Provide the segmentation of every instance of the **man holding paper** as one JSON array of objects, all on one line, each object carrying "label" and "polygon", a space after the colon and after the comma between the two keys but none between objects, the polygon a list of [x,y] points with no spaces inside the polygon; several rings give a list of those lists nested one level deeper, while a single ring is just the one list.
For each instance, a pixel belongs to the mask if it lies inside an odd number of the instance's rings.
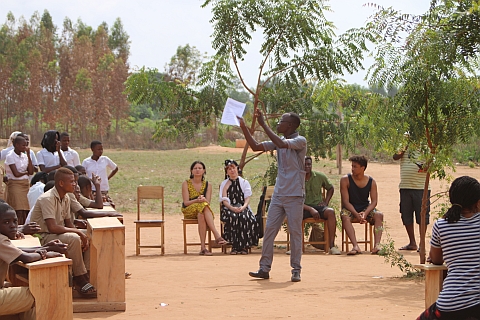
[{"label": "man holding paper", "polygon": [[277,132],[283,135],[283,138],[274,133],[266,123],[261,112],[258,108],[255,113],[259,124],[272,141],[258,143],[252,136],[243,119],[239,117],[240,126],[250,147],[254,151],[265,151],[276,150],[278,166],[278,172],[274,191],[269,209],[263,241],[262,256],[259,263],[260,267],[258,271],[249,273],[250,277],[269,279],[273,256],[273,248],[274,240],[286,216],[288,223],[288,229],[290,233],[291,249],[290,262],[292,269],[291,282],[297,282],[301,281],[300,273],[301,269],[302,241],[302,225],[305,188],[305,158],[307,146],[306,139],[296,131],[300,124],[300,117],[296,114],[291,112],[283,114],[277,125]]}]

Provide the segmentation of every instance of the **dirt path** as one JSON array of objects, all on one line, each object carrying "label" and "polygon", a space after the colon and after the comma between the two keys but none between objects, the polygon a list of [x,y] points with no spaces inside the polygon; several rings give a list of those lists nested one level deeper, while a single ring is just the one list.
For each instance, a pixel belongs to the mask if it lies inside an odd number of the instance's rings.
[{"label": "dirt path", "polygon": [[[257,319],[300,319],[304,318],[341,319],[415,319],[424,307],[424,282],[400,279],[401,273],[398,269],[385,264],[383,258],[366,253],[355,256],[332,256],[310,249],[302,258],[302,281],[298,283],[290,282],[289,256],[285,255],[285,249],[278,249],[275,255],[270,280],[255,280],[248,276],[248,271],[257,270],[261,250],[253,250],[252,254],[245,256],[224,255],[217,248],[212,257],[199,256],[197,248],[191,247],[188,255],[183,255],[181,214],[166,217],[166,254],[162,258],[156,250],[145,249],[139,257],[134,256],[134,215],[128,213],[125,217],[126,233],[126,270],[132,273],[132,278],[126,281],[127,311],[119,313],[100,313],[74,314],[75,319],[206,319],[244,318]],[[407,243],[407,237],[398,214],[398,200],[399,168],[397,164],[385,164],[369,163],[367,172],[377,180],[379,195],[379,209],[384,212],[389,234],[395,241],[397,248]],[[479,178],[478,170],[460,166],[454,176],[469,175]],[[415,263],[419,261],[417,252],[406,252],[407,259]],[[443,190],[435,180],[432,184],[432,193]],[[189,237],[195,240],[198,236],[195,227],[189,230]],[[343,162],[343,173],[349,172],[349,162]],[[340,246],[341,235],[338,231],[336,243]],[[158,235],[151,232],[151,238],[156,239]],[[162,308],[161,303],[169,304]],[[338,180],[335,184],[338,191]]]}]

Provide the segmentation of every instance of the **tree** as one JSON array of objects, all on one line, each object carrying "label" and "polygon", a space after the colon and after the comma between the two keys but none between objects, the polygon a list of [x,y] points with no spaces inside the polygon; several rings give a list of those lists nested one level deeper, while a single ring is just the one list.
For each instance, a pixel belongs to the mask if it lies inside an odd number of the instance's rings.
[{"label": "tree", "polygon": [[[295,111],[305,118],[309,119],[309,125],[319,124],[307,93],[311,91],[310,86],[317,82],[343,75],[346,72],[356,71],[360,68],[367,39],[374,40],[373,36],[364,29],[353,29],[335,38],[334,25],[324,17],[324,11],[330,10],[325,1],[315,0],[258,1],[238,0],[234,1],[220,0],[206,0],[202,6],[210,6],[213,14],[212,22],[214,28],[212,45],[219,55],[229,55],[244,88],[253,96],[253,111],[261,107],[269,120],[286,111]],[[256,31],[263,33],[263,41],[258,51],[262,57],[258,64],[259,73],[253,90],[247,85],[241,71],[241,64],[247,54],[253,35]],[[286,95],[280,104],[277,99],[278,95],[271,95],[272,89],[279,89]],[[244,167],[247,149],[245,147],[239,167]],[[257,126],[254,117],[250,129],[253,133]],[[294,91],[297,95],[288,99],[289,90]],[[315,146],[322,146],[321,142]],[[267,101],[268,96],[271,100]]]},{"label": "tree", "polygon": [[[445,33],[443,20],[437,17],[446,13],[443,7],[432,7],[430,11],[420,17],[405,15],[395,10],[379,8],[370,27],[383,34],[387,41],[377,47],[375,63],[369,71],[369,80],[372,85],[389,88],[398,87],[398,93],[390,99],[389,110],[385,110],[384,115],[378,114],[379,119],[396,117],[396,122],[390,122],[390,126],[394,125],[398,132],[393,137],[378,136],[392,151],[396,148],[404,131],[409,131],[411,136],[409,143],[421,151],[427,172],[423,197],[421,215],[420,262],[425,264],[425,219],[429,179],[434,177],[445,178],[445,166],[454,167],[451,159],[452,149],[456,144],[467,141],[472,134],[479,132],[480,109],[478,83],[475,72],[478,68],[476,61],[468,59],[462,53],[455,41],[444,41],[449,36]],[[399,36],[408,33],[404,39]]]},{"label": "tree", "polygon": [[175,55],[172,57],[170,62],[166,65],[165,70],[165,81],[172,81],[179,84],[186,86],[191,86],[196,84],[197,79],[199,71],[202,66],[202,62],[203,58],[199,50],[195,46],[191,47],[188,43],[187,45],[178,47]]}]

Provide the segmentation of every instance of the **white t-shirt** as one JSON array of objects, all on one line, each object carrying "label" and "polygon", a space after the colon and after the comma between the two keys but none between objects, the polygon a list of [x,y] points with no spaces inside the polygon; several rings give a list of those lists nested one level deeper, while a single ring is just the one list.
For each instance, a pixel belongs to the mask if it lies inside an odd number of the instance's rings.
[{"label": "white t-shirt", "polygon": [[27,194],[27,196],[29,204],[30,209],[33,209],[34,204],[35,206],[36,201],[40,195],[44,193],[44,189],[45,185],[43,182],[38,181],[35,185],[31,186]]},{"label": "white t-shirt", "polygon": [[[43,149],[37,152],[37,157],[38,165],[43,165],[46,167],[52,167],[60,165],[60,160],[57,150],[53,153],[49,152],[44,147]],[[61,150],[59,151],[63,154]]]},{"label": "white t-shirt", "polygon": [[73,166],[74,167],[81,164],[80,163],[79,154],[74,150],[69,147],[68,148],[67,152],[62,150],[64,157],[67,163],[67,165]]},{"label": "white t-shirt", "polygon": [[0,155],[0,160],[5,160],[8,153],[14,149],[14,147],[12,146],[6,148],[1,150]]},{"label": "white t-shirt", "polygon": [[[83,160],[82,164],[85,168],[88,177],[91,177],[93,172],[102,179],[100,185],[101,191],[108,191],[109,187],[107,171],[107,167],[113,170],[118,167],[111,159],[106,156],[102,156],[96,161],[89,157]],[[95,188],[92,184],[92,190],[96,191]]]},{"label": "white t-shirt", "polygon": [[28,158],[26,154],[22,152],[18,155],[13,151],[12,151],[7,154],[5,161],[5,170],[7,178],[13,180],[20,180],[29,179],[29,175],[27,174],[20,177],[15,177],[10,167],[10,165],[14,164],[15,165],[18,172],[26,172],[28,167],[28,162],[29,164]]}]

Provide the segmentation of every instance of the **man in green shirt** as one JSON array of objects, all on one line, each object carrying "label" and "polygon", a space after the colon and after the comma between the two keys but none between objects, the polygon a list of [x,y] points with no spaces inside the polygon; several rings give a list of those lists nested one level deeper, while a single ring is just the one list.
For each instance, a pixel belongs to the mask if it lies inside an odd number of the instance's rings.
[{"label": "man in green shirt", "polygon": [[[341,254],[340,250],[335,246],[336,218],[334,209],[328,206],[331,199],[334,193],[334,188],[325,174],[318,172],[312,170],[312,158],[309,156],[305,156],[305,168],[306,172],[305,181],[305,195],[303,219],[310,218],[321,219],[326,220],[325,225],[329,232],[329,236],[328,243],[330,248],[329,252],[330,254],[339,255]],[[323,197],[323,189],[324,187],[327,191],[325,199]]]}]

